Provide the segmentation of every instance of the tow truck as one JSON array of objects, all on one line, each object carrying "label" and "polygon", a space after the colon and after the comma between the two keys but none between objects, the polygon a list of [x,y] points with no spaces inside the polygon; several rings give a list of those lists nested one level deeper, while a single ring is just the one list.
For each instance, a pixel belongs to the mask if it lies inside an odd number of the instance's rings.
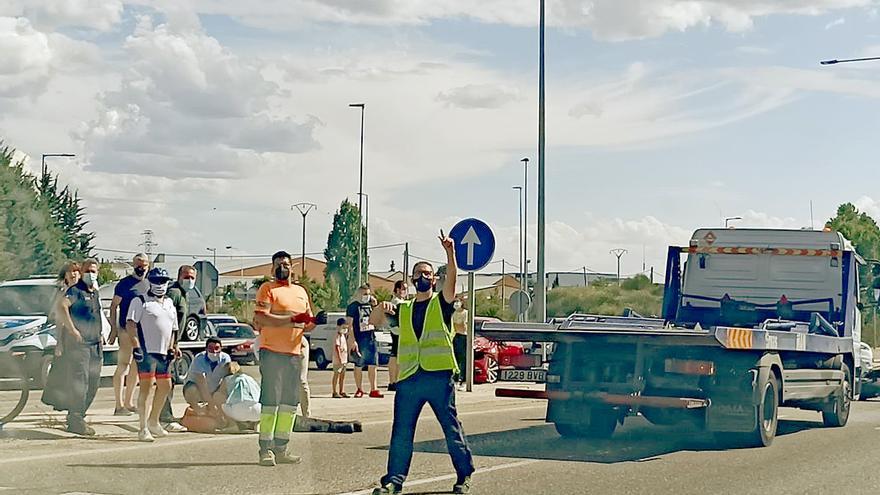
[{"label": "tow truck", "polygon": [[859,308],[858,266],[865,263],[841,234],[833,231],[752,229],[697,229],[687,247],[668,247],[661,318],[576,315],[548,323],[485,323],[481,334],[501,341],[546,342],[554,348],[542,378],[546,383],[544,391],[518,388],[496,389],[496,396],[548,399],[547,418],[561,436],[607,438],[630,416],[640,415],[655,425],[693,424],[714,433],[720,443],[747,446],[770,446],[777,432],[779,406],[819,411],[826,427],[843,427],[848,421],[851,401],[859,394],[861,322]]}]

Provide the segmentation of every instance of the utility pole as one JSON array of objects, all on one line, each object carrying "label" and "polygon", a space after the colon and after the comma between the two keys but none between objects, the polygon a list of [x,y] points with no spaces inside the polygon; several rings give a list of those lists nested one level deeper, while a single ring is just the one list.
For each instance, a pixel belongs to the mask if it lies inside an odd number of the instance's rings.
[{"label": "utility pole", "polygon": [[[217,269],[217,257],[216,253],[217,249],[216,247],[214,248],[208,247],[207,250],[212,252],[213,256],[213,261],[214,269]],[[213,309],[216,314],[217,310],[216,291],[217,287],[215,287],[212,292]]]},{"label": "utility pole", "polygon": [[359,199],[358,204],[358,273],[357,275],[358,287],[362,286],[363,262],[363,203],[363,164],[364,142],[364,127],[365,107],[365,103],[357,103],[353,104],[349,104],[349,107],[361,109],[360,145],[359,188],[358,195]]},{"label": "utility pole", "polygon": [[588,282],[587,269],[585,265],[583,268],[584,279],[585,287],[589,286],[588,285]]},{"label": "utility pole", "polygon": [[403,255],[403,280],[406,280],[409,275],[409,249],[408,242],[405,242],[405,247]]},{"label": "utility pole", "polygon": [[540,0],[539,33],[540,40],[539,57],[539,86],[538,139],[538,193],[537,260],[537,276],[535,292],[537,302],[536,307],[536,313],[540,323],[546,322],[547,317],[546,308],[545,224],[546,215],[545,206],[545,188],[546,184],[545,171],[545,51],[545,0]]},{"label": "utility pole", "polygon": [[519,215],[519,243],[518,247],[519,265],[518,265],[520,284],[520,290],[525,292],[526,288],[525,284],[524,263],[524,256],[523,249],[524,251],[523,218],[523,186],[513,186],[513,190],[518,190],[519,194],[519,207],[518,211]]},{"label": "utility pole", "polygon": [[609,253],[617,257],[617,282],[618,288],[621,284],[620,273],[620,258],[629,251],[625,250],[627,249],[617,248],[609,251]]},{"label": "utility pole", "polygon": [[306,218],[308,214],[316,205],[312,203],[306,203],[298,203],[291,206],[291,210],[295,209],[299,211],[302,216],[302,237],[301,272],[301,277],[305,277],[306,271],[305,265],[306,261],[305,259],[306,247]]},{"label": "utility pole", "polygon": [[153,230],[145,230],[141,233],[144,237],[144,241],[140,245],[144,247],[144,252],[149,259],[151,263],[153,262],[152,255],[152,247],[158,247],[158,244],[153,241]]},{"label": "utility pole", "polygon": [[502,267],[501,290],[501,309],[503,313],[505,302],[505,296],[506,274],[506,264],[504,259],[501,260]]}]

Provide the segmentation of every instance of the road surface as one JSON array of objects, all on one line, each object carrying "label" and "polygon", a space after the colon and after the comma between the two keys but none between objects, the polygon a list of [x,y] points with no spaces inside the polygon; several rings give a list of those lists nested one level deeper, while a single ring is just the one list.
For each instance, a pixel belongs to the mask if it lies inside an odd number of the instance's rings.
[{"label": "road surface", "polygon": [[[880,400],[855,403],[849,425],[843,428],[822,428],[819,413],[783,409],[779,436],[770,448],[718,450],[710,436],[694,430],[654,427],[640,418],[631,418],[609,441],[578,441],[561,439],[543,420],[546,406],[542,401],[494,398],[493,386],[481,385],[472,393],[459,393],[459,409],[477,464],[473,494],[646,494],[733,493],[737,494],[880,493]],[[23,415],[6,430],[6,438],[0,439],[0,492],[31,494],[133,494],[153,493],[272,494],[367,494],[384,471],[391,424],[392,393],[383,399],[330,399],[330,372],[311,371],[314,416],[336,419],[359,419],[365,423],[362,434],[295,433],[290,444],[305,460],[298,466],[257,467],[256,435],[226,435],[174,434],[151,445],[136,442],[136,419],[112,417],[111,390],[101,389],[90,418],[99,433],[95,439],[80,439],[63,431],[62,417],[39,403],[37,392]],[[415,456],[405,493],[448,493],[455,479],[441,431],[427,408],[417,431]],[[182,402],[174,402],[178,413],[183,412]]]}]

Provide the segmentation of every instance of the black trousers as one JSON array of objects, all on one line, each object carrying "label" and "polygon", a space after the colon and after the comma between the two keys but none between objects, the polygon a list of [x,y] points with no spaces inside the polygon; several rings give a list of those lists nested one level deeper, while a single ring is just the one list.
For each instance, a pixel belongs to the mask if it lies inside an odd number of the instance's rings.
[{"label": "black trousers", "polygon": [[63,351],[69,377],[70,395],[71,399],[68,411],[68,424],[79,425],[84,424],[84,418],[87,411],[93,402],[100,383],[101,368],[103,363],[103,353],[101,344],[78,344],[67,341]]},{"label": "black trousers", "polygon": [[453,338],[453,345],[454,355],[459,368],[459,371],[455,378],[457,382],[462,383],[466,381],[467,373],[466,367],[467,345],[467,335],[456,333]]}]

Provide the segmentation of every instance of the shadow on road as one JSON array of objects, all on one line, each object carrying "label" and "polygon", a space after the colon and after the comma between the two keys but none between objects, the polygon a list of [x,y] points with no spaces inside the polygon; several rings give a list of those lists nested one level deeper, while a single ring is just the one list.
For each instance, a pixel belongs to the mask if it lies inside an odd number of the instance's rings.
[{"label": "shadow on road", "polygon": [[230,467],[255,466],[257,462],[185,462],[183,463],[138,463],[116,464],[109,464],[105,463],[99,464],[68,464],[67,467],[94,468],[134,469],[182,469],[204,467]]},{"label": "shadow on road", "polygon": [[[610,439],[602,440],[564,438],[559,436],[551,424],[526,427],[514,430],[468,435],[468,441],[474,455],[491,457],[537,459],[599,463],[642,462],[657,460],[659,456],[682,451],[717,451],[734,450],[738,447],[726,447],[719,444],[712,434],[692,427],[662,427],[650,425],[646,421],[630,418],[632,425],[628,424]],[[821,423],[808,421],[780,420],[777,435],[782,436],[817,427],[821,427]],[[415,452],[447,453],[445,440],[417,442],[414,447]],[[387,445],[376,449],[387,450]]]}]

